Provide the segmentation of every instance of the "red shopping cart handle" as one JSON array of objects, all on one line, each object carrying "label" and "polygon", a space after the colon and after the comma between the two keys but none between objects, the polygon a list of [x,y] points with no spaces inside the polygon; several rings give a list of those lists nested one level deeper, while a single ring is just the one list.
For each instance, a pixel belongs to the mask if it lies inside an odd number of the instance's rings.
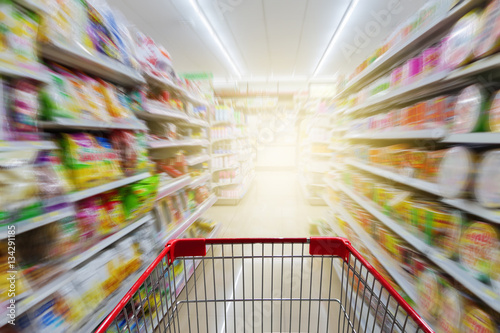
[{"label": "red shopping cart handle", "polygon": [[183,257],[201,257],[206,256],[206,246],[212,244],[302,244],[309,243],[309,255],[334,256],[339,257],[348,262],[350,259],[349,254],[351,254],[361,262],[365,267],[413,319],[419,326],[421,330],[427,333],[434,333],[432,329],[368,261],[362,257],[360,253],[355,249],[347,239],[338,237],[313,237],[311,238],[248,238],[194,239],[177,239],[168,242],[161,253],[142,275],[120,302],[113,310],[96,331],[98,333],[104,333],[121,311],[159,263],[166,257],[170,265],[176,258]]}]

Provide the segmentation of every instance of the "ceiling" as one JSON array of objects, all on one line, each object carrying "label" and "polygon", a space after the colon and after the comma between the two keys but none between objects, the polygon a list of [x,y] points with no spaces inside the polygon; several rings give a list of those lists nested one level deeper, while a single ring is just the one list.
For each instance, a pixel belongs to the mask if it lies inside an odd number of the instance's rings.
[{"label": "ceiling", "polygon": [[[293,90],[303,89],[310,80],[331,81],[337,73],[349,73],[374,50],[395,27],[424,4],[425,0],[399,1],[399,6],[390,14],[391,7],[397,0],[140,0],[108,0],[111,6],[122,12],[130,23],[167,48],[171,55],[177,72],[213,72],[216,86],[240,90],[264,91]],[[345,13],[351,1],[355,1],[355,6],[336,39],[330,52],[325,55],[325,60],[315,76],[313,75]],[[197,13],[191,2],[195,3],[210,25],[240,73],[238,76]],[[374,18],[376,13],[390,13],[378,21]]]}]

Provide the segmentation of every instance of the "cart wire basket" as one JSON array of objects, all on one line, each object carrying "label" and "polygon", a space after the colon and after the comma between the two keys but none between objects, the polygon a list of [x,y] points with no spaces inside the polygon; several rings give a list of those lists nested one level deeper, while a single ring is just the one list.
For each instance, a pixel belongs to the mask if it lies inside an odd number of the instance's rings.
[{"label": "cart wire basket", "polygon": [[395,290],[354,248],[347,239],[333,237],[309,238],[249,239],[184,239],[170,241],[159,255],[98,328],[96,332],[126,332],[130,333],[149,332],[173,333],[196,332],[417,332],[434,332],[430,327]]}]

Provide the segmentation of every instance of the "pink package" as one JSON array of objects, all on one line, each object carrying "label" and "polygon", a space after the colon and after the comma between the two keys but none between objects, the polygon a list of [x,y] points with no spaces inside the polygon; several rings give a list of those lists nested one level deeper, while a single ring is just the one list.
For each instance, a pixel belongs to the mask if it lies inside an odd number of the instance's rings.
[{"label": "pink package", "polygon": [[397,67],[399,68],[395,68],[391,73],[390,80],[390,84],[391,88],[395,88],[401,86],[403,79],[403,67]]},{"label": "pink package", "polygon": [[441,69],[441,45],[436,45],[438,46],[431,47],[423,51],[422,55],[423,61],[423,70],[422,68],[423,75],[430,75],[437,72]]},{"label": "pink package", "polygon": [[405,63],[404,68],[404,74],[405,80],[404,84],[410,84],[417,81],[419,79],[420,75],[422,72],[422,56],[420,55],[416,57],[411,59],[410,59]]}]

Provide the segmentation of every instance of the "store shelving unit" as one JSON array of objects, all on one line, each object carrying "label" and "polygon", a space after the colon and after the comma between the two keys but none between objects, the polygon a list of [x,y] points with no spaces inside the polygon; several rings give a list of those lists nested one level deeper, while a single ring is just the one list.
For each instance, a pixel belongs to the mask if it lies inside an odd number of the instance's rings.
[{"label": "store shelving unit", "polygon": [[382,208],[366,199],[359,196],[343,185],[337,185],[340,189],[371,214],[384,224],[396,234],[425,256],[431,261],[461,284],[477,297],[493,309],[498,312],[500,311],[500,296],[489,286],[481,282],[472,276],[469,272],[464,269],[456,262],[446,258],[436,249],[427,244],[418,237],[412,234],[403,227],[397,222],[383,213]]},{"label": "store shelving unit", "polygon": [[[61,287],[69,283],[74,280],[77,273],[76,268],[85,262],[91,259],[103,250],[119,240],[125,237],[145,224],[151,222],[153,218],[150,214],[146,214],[145,216],[127,226],[121,230],[109,236],[85,251],[71,258],[61,266],[61,274],[37,290],[30,292],[26,296],[22,294],[18,296],[18,300],[16,304],[17,309],[16,314],[20,316],[21,315],[48,297],[61,289]],[[8,318],[2,318],[0,325],[5,325]]]},{"label": "store shelving unit", "polygon": [[395,172],[387,170],[350,159],[345,162],[349,165],[359,169],[373,174],[414,188],[423,191],[436,195],[440,196],[440,191],[437,185],[429,182],[399,174]]},{"label": "store shelving unit", "polygon": [[150,141],[148,144],[150,149],[173,148],[182,147],[186,147],[205,146],[209,145],[209,141],[204,139],[186,139],[182,140],[164,140]]},{"label": "store shelving unit", "polygon": [[305,198],[310,205],[325,205],[323,198],[323,194],[325,186],[323,181],[324,175],[329,171],[329,160],[332,156],[332,150],[330,149],[332,133],[330,119],[322,115],[316,115],[308,118],[301,124],[301,134],[299,148],[299,184]]},{"label": "store shelving unit", "polygon": [[215,195],[211,195],[211,196],[198,206],[195,211],[191,213],[191,215],[182,221],[177,223],[178,224],[163,237],[161,237],[161,243],[166,244],[170,240],[178,238],[204,213],[217,201],[217,197]]},{"label": "store shelving unit", "polygon": [[0,152],[10,151],[25,150],[55,150],[60,148],[52,141],[0,141]]},{"label": "store shelving unit", "polygon": [[[500,54],[494,54],[475,61],[463,67],[439,72],[421,78],[417,81],[398,88],[390,88],[384,92],[366,99],[356,105],[352,105],[351,101],[356,101],[356,94],[373,82],[381,78],[443,37],[459,19],[472,9],[486,2],[479,0],[464,0],[453,7],[442,17],[438,17],[432,22],[421,28],[408,39],[397,44],[367,67],[351,81],[336,97],[336,105],[344,105],[333,112],[332,120],[339,118],[348,121],[411,106],[418,102],[453,93],[485,77],[488,83],[498,82],[500,70]],[[483,221],[497,227],[500,223],[500,210],[485,208],[472,198],[443,198],[438,185],[429,181],[414,178],[412,170],[408,167],[402,170],[374,164],[364,160],[356,160],[348,147],[352,145],[380,147],[403,142],[417,148],[423,146],[428,150],[440,150],[459,145],[481,152],[487,149],[496,149],[500,144],[500,133],[474,133],[454,134],[449,127],[425,128],[396,127],[358,132],[359,122],[351,125],[347,124],[342,146],[349,157],[331,165],[332,172],[345,171],[342,176],[353,177],[361,172],[363,177],[368,176],[375,182],[405,188],[440,205],[445,209],[456,209],[463,213],[462,217],[469,221]],[[437,248],[425,242],[424,238],[406,228],[404,223],[394,216],[387,215],[384,209],[369,199],[356,193],[341,181],[326,178],[327,186],[343,198],[355,203],[370,214],[398,238],[402,240],[422,256],[429,267],[435,267],[440,274],[445,274],[456,289],[465,291],[478,300],[479,307],[490,313],[500,313],[500,295],[495,287],[479,280],[477,276],[462,266],[459,259],[456,261],[448,258]],[[387,253],[361,227],[354,216],[347,216],[340,206],[330,208],[345,221],[359,238],[372,252],[401,288],[409,297],[418,302],[418,292],[404,275],[399,274],[402,270],[398,262],[389,256],[383,257]],[[437,318],[425,318],[434,324]],[[363,98],[365,90],[357,98]],[[332,204],[325,195],[326,203]]]},{"label": "store shelving unit", "polygon": [[[212,119],[210,125],[212,129],[219,128],[227,128],[230,135],[220,137],[216,137],[211,140],[212,148],[211,150],[212,158],[226,159],[231,160],[230,165],[212,167],[211,172],[213,177],[212,182],[212,187],[218,195],[217,205],[238,205],[240,201],[244,198],[253,181],[255,173],[254,159],[250,151],[250,137],[247,133],[248,130],[243,111],[235,111],[230,108],[224,109],[232,115],[225,120]],[[225,171],[230,172],[235,176],[223,181],[219,180],[220,173]],[[219,149],[221,145],[225,146],[229,152],[223,152]],[[242,117],[235,117],[236,113]]]},{"label": "store shelving unit", "polygon": [[165,184],[162,184],[158,191],[157,200],[165,197],[171,194],[176,192],[181,189],[191,184],[192,180],[192,179],[189,175],[185,175],[178,178],[176,178]]},{"label": "store shelving unit", "polygon": [[133,176],[114,181],[102,185],[87,189],[68,194],[69,201],[74,202],[105,192],[114,189],[142,180],[151,176],[150,172],[145,172]]},{"label": "store shelving unit", "polygon": [[[51,212],[18,222],[16,222],[16,235],[35,229],[54,222],[62,219],[68,217],[75,215],[75,211],[73,207],[67,207]],[[8,236],[7,231],[7,227],[2,227],[0,230],[0,240],[7,239]]]},{"label": "store shelving unit", "polygon": [[384,74],[392,67],[392,65],[406,59],[418,49],[427,44],[438,35],[449,29],[464,15],[469,11],[483,2],[482,0],[465,0],[453,8],[443,17],[439,17],[425,27],[419,32],[412,36],[407,40],[403,41],[396,45],[390,50],[380,57],[369,66],[360,74],[350,81],[349,85],[338,94],[338,97],[345,97]]},{"label": "store shelving unit", "polygon": [[147,126],[143,123],[139,121],[131,121],[122,123],[118,122],[111,123],[78,119],[57,118],[52,121],[43,121],[39,122],[39,127],[46,129],[58,129],[62,130],[67,129],[92,130],[110,131],[115,129],[134,130],[146,130]]}]

